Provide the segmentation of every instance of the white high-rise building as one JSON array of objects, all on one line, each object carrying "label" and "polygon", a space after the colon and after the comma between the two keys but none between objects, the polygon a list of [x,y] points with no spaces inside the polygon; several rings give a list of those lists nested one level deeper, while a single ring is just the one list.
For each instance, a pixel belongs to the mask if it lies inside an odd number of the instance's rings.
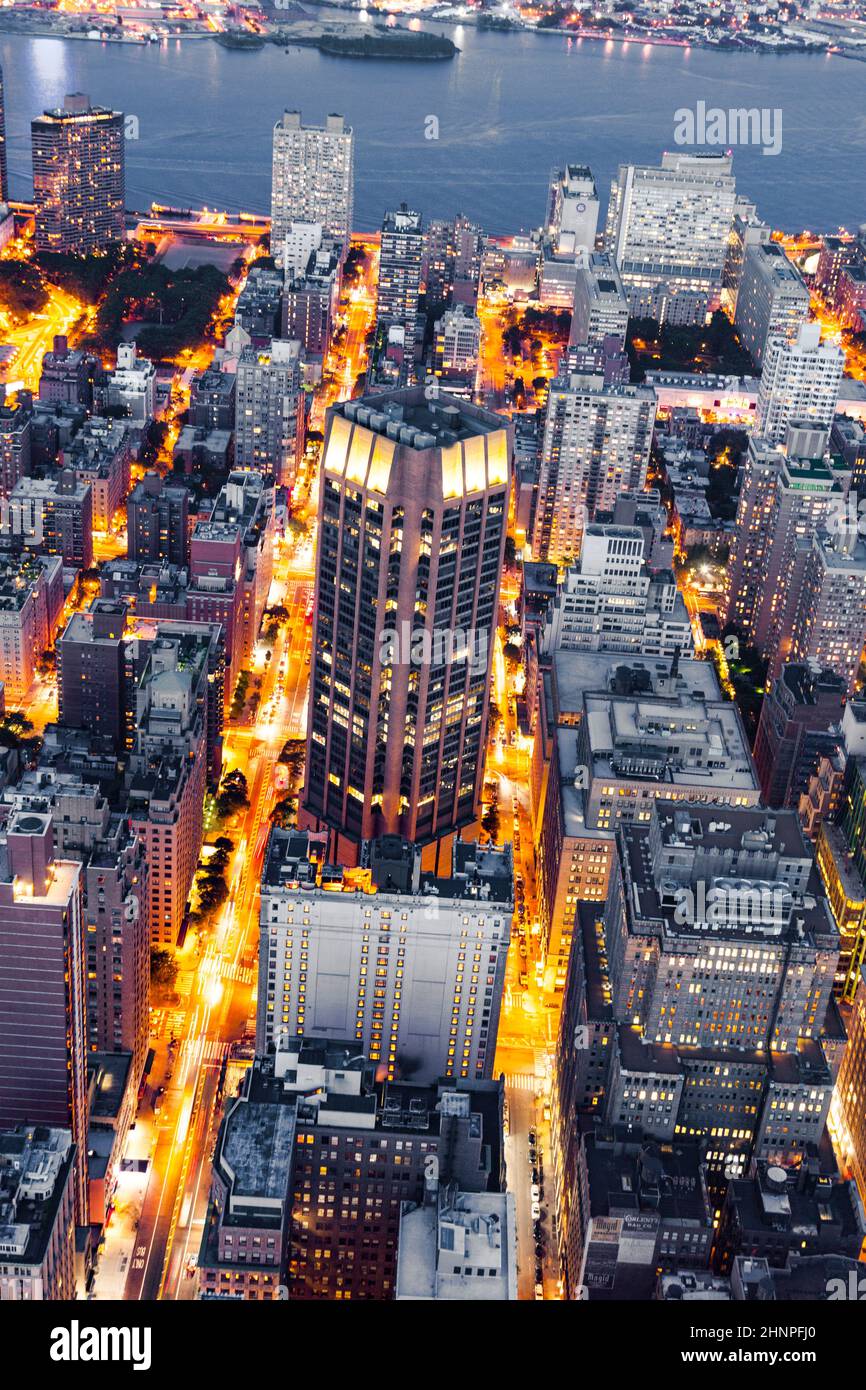
[{"label": "white high-rise building", "polygon": [[596,253],[579,259],[576,271],[573,310],[569,346],[600,346],[606,336],[612,335],[626,342],[629,314],[628,302],[616,263],[610,253]]},{"label": "white high-rise building", "polygon": [[628,652],[645,657],[693,656],[693,637],[689,616],[671,569],[650,573],[646,562],[644,530],[637,526],[590,524],[584,533],[579,563],[568,572],[548,612],[543,635],[544,651],[569,650]]},{"label": "white high-rise building", "polygon": [[264,1055],[283,1037],[357,1040],[359,1050],[380,1067],[383,1076],[427,1083],[444,1076],[489,1080],[492,1074],[514,901],[512,851],[456,841],[450,878],[421,872],[419,852],[395,835],[372,842],[369,869],[343,869],[325,863],[327,834],[273,830],[261,882],[260,957],[256,1047]]},{"label": "white high-rise building", "polygon": [[594,251],[600,207],[595,180],[589,167],[573,164],[551,172],[546,230],[557,253],[575,253],[582,249],[588,252]]},{"label": "white high-rise building", "polygon": [[714,299],[720,295],[735,204],[735,185],[730,154],[664,153],[661,167],[620,166],[618,178],[613,182],[606,231],[606,244],[619,267],[632,315],[683,324],[701,324]]},{"label": "white high-rise building", "polygon": [[572,561],[580,552],[581,539],[587,522],[593,520],[598,510],[612,510],[621,491],[642,489],[646,479],[656,408],[654,389],[641,385],[606,385],[603,375],[572,373],[551,381],[546,413],[532,550],[534,558],[559,563]]},{"label": "white high-rise building", "polygon": [[479,359],[481,342],[481,324],[477,317],[462,305],[457,305],[447,311],[436,325],[434,337],[434,372],[438,375],[447,375],[451,373],[474,374]]},{"label": "white high-rise building", "polygon": [[789,423],[801,422],[825,429],[829,432],[837,407],[845,355],[840,347],[820,342],[820,325],[816,322],[801,324],[793,342],[781,336],[768,339],[758,393],[757,412],[757,431],[772,443],[781,443],[786,437]]},{"label": "white high-rise building", "polygon": [[850,508],[828,518],[827,528],[812,535],[799,598],[799,606],[792,633],[791,660],[816,664],[819,668],[832,670],[847,682],[849,695],[853,692],[866,637],[866,544],[858,534],[856,508],[852,514]]},{"label": "white high-rise building", "polygon": [[273,147],[271,249],[277,263],[282,264],[285,238],[293,222],[317,223],[347,249],[352,228],[353,208],[353,132],[341,115],[328,115],[324,127],[302,125],[300,111],[285,111],[274,128]]},{"label": "white high-rise building", "polygon": [[[781,246],[768,240],[753,240],[745,244],[742,274],[736,304],[735,325],[741,341],[758,367],[762,365],[769,337],[780,337],[790,341],[795,338],[801,324],[809,318],[810,300],[809,292],[797,269],[788,259]],[[758,237],[760,229],[746,229],[753,232]]]},{"label": "white high-rise building", "polygon": [[293,221],[285,237],[282,262],[287,282],[303,276],[306,272],[311,256],[321,248],[323,236],[323,229],[320,223]]}]

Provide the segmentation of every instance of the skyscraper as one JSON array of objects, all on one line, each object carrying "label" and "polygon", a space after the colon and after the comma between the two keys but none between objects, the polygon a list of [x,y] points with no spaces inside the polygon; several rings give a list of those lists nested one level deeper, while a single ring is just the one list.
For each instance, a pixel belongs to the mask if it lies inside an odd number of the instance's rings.
[{"label": "skyscraper", "polygon": [[87,95],[77,94],[65,98],[63,107],[49,110],[31,122],[34,196],[36,207],[36,245],[38,250],[86,254],[125,237],[124,204],[125,193],[124,126],[122,113],[92,106]]},{"label": "skyscraper", "polygon": [[235,460],[238,469],[249,469],[274,477],[278,485],[292,486],[303,450],[304,438],[304,397],[301,387],[302,347],[298,340],[273,339],[268,349],[259,350],[251,346],[243,348],[237,370]]},{"label": "skyscraper", "polygon": [[324,127],[302,125],[300,111],[285,111],[274,127],[273,147],[271,248],[277,264],[282,264],[285,237],[293,222],[318,223],[328,235],[340,240],[345,252],[351,235],[353,212],[353,132],[342,116],[333,114],[327,117]]},{"label": "skyscraper", "polygon": [[600,204],[592,170],[586,166],[573,164],[551,172],[546,229],[556,250],[565,253],[573,253],[582,249],[589,253],[594,251]]},{"label": "skyscraper", "polygon": [[625,345],[629,316],[628,303],[616,264],[610,253],[594,253],[585,257],[578,263],[575,282],[574,305],[569,342],[569,346],[601,346],[608,335],[617,336]]},{"label": "skyscraper", "polygon": [[770,442],[779,443],[785,439],[789,422],[806,422],[814,428],[822,428],[829,432],[837,406],[845,358],[841,347],[820,343],[820,325],[816,322],[802,323],[795,339],[790,341],[783,337],[772,337],[768,340],[759,387],[757,409],[757,428]]},{"label": "skyscraper", "polygon": [[660,167],[621,166],[611,194],[605,240],[620,269],[633,316],[685,324],[701,324],[713,299],[720,293],[735,204],[735,182],[730,154],[688,154],[664,153]]},{"label": "skyscraper", "polygon": [[5,108],[5,93],[2,69],[0,67],[0,204],[8,202],[9,196],[8,165],[6,143]]},{"label": "skyscraper", "polygon": [[651,387],[639,385],[607,385],[603,376],[573,372],[552,381],[546,411],[533,542],[533,558],[560,563],[577,556],[586,520],[592,520],[599,509],[612,510],[619,492],[642,488],[646,480],[655,414],[655,394]]},{"label": "skyscraper", "polygon": [[404,335],[404,355],[402,384],[408,384],[413,380],[415,336],[418,317],[418,305],[424,249],[421,215],[402,204],[399,210],[386,213],[382,227],[379,268],[378,291],[377,331],[386,334],[390,329],[401,328]]},{"label": "skyscraper", "polygon": [[307,768],[303,807],[310,824],[332,827],[338,833],[337,859],[352,863],[364,841],[389,832],[426,844],[473,822],[478,812],[510,474],[511,431],[503,418],[443,394],[431,401],[420,387],[361,398],[335,407],[329,413],[323,459]]},{"label": "skyscraper", "polygon": [[758,367],[762,365],[770,337],[779,337],[790,341],[795,338],[800,324],[808,320],[810,304],[809,292],[798,270],[788,259],[782,247],[774,242],[757,240],[745,246],[742,274],[736,304],[735,325],[741,341]]}]

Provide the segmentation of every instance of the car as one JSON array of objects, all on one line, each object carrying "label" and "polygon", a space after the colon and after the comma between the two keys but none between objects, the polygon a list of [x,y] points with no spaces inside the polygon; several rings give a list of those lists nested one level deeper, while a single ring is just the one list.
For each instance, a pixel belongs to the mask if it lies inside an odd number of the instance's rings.
[{"label": "car", "polygon": [[540,1171],[537,1166],[533,1166],[532,1171],[532,1179],[533,1183],[538,1184],[540,1181]]},{"label": "car", "polygon": [[542,1282],[543,1278],[543,1265],[537,1262],[535,1269],[535,1277],[537,1282]]},{"label": "car", "polygon": [[528,1132],[530,1142],[534,1142],[537,1138],[537,1130],[535,1126],[531,1126]]},{"label": "car", "polygon": [[538,1202],[540,1198],[540,1187],[536,1184],[531,1185],[531,1196],[534,1202]]},{"label": "car", "polygon": [[540,1206],[537,1202],[533,1202],[531,1208],[532,1220],[540,1220],[541,1215]]},{"label": "car", "polygon": [[528,959],[528,952],[527,947],[522,943],[519,948],[519,954],[522,959]]},{"label": "car", "polygon": [[538,1241],[535,1246],[535,1252],[538,1259],[542,1259],[544,1254],[544,1246],[542,1242]]},{"label": "car", "polygon": [[544,1297],[543,1284],[538,1281],[535,1285],[534,1297],[536,1301],[543,1301]]},{"label": "car", "polygon": [[528,977],[526,973],[522,972],[519,978],[519,982],[522,989],[527,990],[529,986]]}]

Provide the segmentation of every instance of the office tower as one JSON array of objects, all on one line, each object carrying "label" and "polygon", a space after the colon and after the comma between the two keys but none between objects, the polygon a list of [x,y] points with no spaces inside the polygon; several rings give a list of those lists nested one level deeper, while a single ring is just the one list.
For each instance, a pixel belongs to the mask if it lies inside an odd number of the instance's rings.
[{"label": "office tower", "polygon": [[235,423],[235,402],[236,378],[234,373],[209,368],[195,374],[190,383],[189,424],[198,429],[225,431],[233,431]]},{"label": "office tower", "polygon": [[130,825],[141,841],[151,868],[149,916],[153,943],[172,946],[177,943],[202,841],[202,817],[206,779],[214,772],[208,754],[209,704],[217,704],[221,718],[222,698],[209,695],[213,634],[205,625],[157,624],[155,639],[148,642],[141,657],[135,692],[135,731],[128,775]]},{"label": "office tower", "polygon": [[187,488],[172,484],[155,472],[147,472],[133,488],[126,500],[128,544],[127,553],[130,560],[142,562],[163,560],[182,567],[187,563],[189,554],[189,508],[190,494]]},{"label": "office tower", "polygon": [[218,495],[208,519],[196,523],[191,536],[189,568],[199,590],[218,590],[221,586],[216,580],[239,585],[239,620],[236,625],[237,642],[226,656],[234,668],[250,657],[259,632],[273,573],[274,495],[260,473],[232,472]]},{"label": "office tower", "polygon": [[404,336],[404,360],[401,384],[410,384],[414,375],[415,343],[424,243],[420,213],[409,210],[404,202],[398,211],[386,213],[382,226],[379,266],[377,319],[377,334],[398,328],[402,329]]},{"label": "office tower", "polygon": [[425,292],[427,306],[457,302],[472,306],[476,303],[485,239],[483,230],[459,214],[453,222],[438,220],[431,221],[425,234]]},{"label": "office tower", "polygon": [[771,807],[797,808],[822,755],[830,753],[838,741],[838,733],[831,732],[841,719],[846,687],[844,679],[833,671],[795,662],[784,664],[777,678],[770,681],[763,700],[753,752],[764,802]]},{"label": "office tower", "polygon": [[619,492],[641,489],[646,481],[655,415],[655,394],[651,387],[636,385],[607,385],[602,376],[572,373],[551,381],[546,411],[532,549],[534,558],[563,564],[577,556],[586,522],[594,519],[597,510],[612,510]]},{"label": "office tower", "polygon": [[425,1194],[424,1202],[403,1206],[399,1226],[395,1299],[461,1301],[479,1298],[486,1302],[517,1300],[517,1264],[515,1198],[511,1193],[465,1193],[454,1186],[440,1187],[435,1194]]},{"label": "office tower", "polygon": [[80,483],[71,469],[64,469],[51,478],[23,477],[10,491],[7,517],[0,530],[28,548],[50,555],[61,555],[64,565],[80,569],[88,569],[93,563],[93,509],[92,490],[89,484]]},{"label": "office tower", "polygon": [[123,114],[91,105],[87,95],[66,96],[63,107],[46,111],[31,122],[34,198],[36,206],[36,246],[38,250],[89,254],[125,237],[124,124]]},{"label": "office tower", "polygon": [[137,426],[147,425],[154,417],[156,406],[156,368],[153,362],[138,355],[135,341],[128,343],[120,343],[117,349],[115,371],[108,374],[106,381],[108,407],[123,410]]},{"label": "office tower", "polygon": [[125,638],[128,605],[106,598],[94,599],[89,612],[73,613],[57,644],[58,678],[58,719],[68,727],[84,729],[110,739],[118,755],[126,748],[129,725]]},{"label": "office tower", "polygon": [[620,165],[618,179],[612,184],[605,243],[619,268],[632,316],[683,324],[702,324],[710,307],[721,292],[724,267],[735,205],[735,180],[731,172],[732,160],[728,154],[689,154],[665,152],[660,168]]},{"label": "office tower", "polygon": [[281,265],[284,252],[284,240],[293,222],[317,223],[347,251],[353,222],[353,133],[341,115],[328,115],[324,127],[302,126],[299,111],[285,111],[274,128],[273,145],[271,249],[277,264]]},{"label": "office tower", "polygon": [[75,1148],[70,1129],[29,1123],[0,1130],[0,1209],[3,1213],[4,1236],[0,1252],[0,1302],[70,1301],[76,1299],[76,1251]]},{"label": "office tower", "polygon": [[394,1293],[401,1211],[405,1204],[437,1199],[440,1186],[493,1197],[505,1188],[502,1155],[502,1090],[500,1082],[444,1082],[426,1085],[395,1082],[377,1085],[376,1068],[351,1040],[289,1039],[273,1054],[257,1061],[248,1073],[243,1094],[232,1103],[220,1128],[214,1161],[210,1204],[198,1261],[200,1297],[230,1297],[261,1301],[283,1296],[293,1300],[388,1300]]},{"label": "office tower", "polygon": [[99,360],[94,355],[78,350],[70,350],[66,335],[55,335],[53,342],[53,348],[43,355],[38,392],[39,400],[51,404],[84,405],[88,410],[92,409],[94,394],[94,380],[100,370]]},{"label": "office tower", "polygon": [[243,349],[237,367],[235,442],[235,462],[238,469],[249,469],[274,478],[278,485],[289,487],[293,484],[303,454],[305,431],[305,397],[301,388],[302,347],[300,341],[273,339],[267,349],[261,350],[250,346]]},{"label": "office tower", "polygon": [[0,386],[0,495],[7,499],[18,481],[31,473],[32,445],[32,414],[19,399],[15,405],[5,405],[5,392]]},{"label": "office tower", "polygon": [[59,557],[29,556],[25,555],[0,559],[0,674],[7,704],[25,700],[34,678],[37,664],[45,651],[51,646],[63,607],[64,596],[62,563]]},{"label": "office tower", "polygon": [[759,385],[757,408],[757,431],[772,443],[784,441],[789,423],[802,422],[829,433],[838,404],[839,390],[845,360],[842,348],[820,342],[820,324],[803,323],[793,341],[774,336],[768,342]]},{"label": "office tower", "polygon": [[723,274],[722,303],[731,315],[735,313],[748,251],[752,245],[765,244],[770,241],[772,229],[757,216],[756,206],[744,197],[738,196],[735,201],[734,212]]},{"label": "office tower", "polygon": [[600,205],[595,182],[590,167],[575,164],[552,170],[549,188],[546,230],[556,251],[573,254],[580,250],[594,252]]},{"label": "office tower", "polygon": [[628,303],[616,264],[610,253],[594,253],[579,261],[577,266],[569,346],[601,346],[607,336],[615,337],[626,344],[629,314]]},{"label": "office tower", "polygon": [[10,196],[6,139],[5,96],[2,68],[0,68],[0,204],[8,203]]},{"label": "office tower", "polygon": [[86,1207],[85,1159],[87,1150],[86,995],[81,863],[55,857],[51,815],[25,811],[10,814],[0,846],[0,1130],[24,1123],[69,1128],[75,1147],[75,1198],[78,1221],[84,1223]]},{"label": "office tower", "polygon": [[309,1034],[324,1038],[354,1037],[358,1046],[388,1076],[427,1084],[440,1076],[489,1078],[492,1074],[513,906],[513,866],[510,850],[456,841],[448,874],[421,873],[419,849],[389,835],[374,843],[368,870],[339,870],[326,861],[324,833],[272,831],[262,879],[257,1051],[264,1054],[282,1039]]},{"label": "office tower", "polygon": [[445,390],[470,398],[475,389],[481,346],[481,323],[464,305],[460,304],[447,310],[435,326],[433,345],[433,373],[440,381]]},{"label": "office tower", "polygon": [[[799,590],[796,614],[790,630],[783,633],[784,646],[790,645],[792,659],[829,669],[841,678],[848,693],[854,693],[866,636],[866,544],[857,532],[856,524],[845,529],[834,527],[832,516],[826,529],[820,529],[801,545],[805,560]],[[771,673],[779,659],[776,654]]]},{"label": "office tower", "polygon": [[790,343],[796,338],[800,325],[808,321],[810,309],[809,291],[796,267],[790,262],[779,244],[768,240],[753,239],[746,245],[735,315],[735,326],[741,342],[758,367],[762,367],[770,338],[781,338]]},{"label": "office tower", "polygon": [[430,401],[421,387],[364,398],[333,407],[327,419],[318,519],[319,529],[309,733],[302,809],[312,823],[337,831],[336,859],[357,855],[363,842],[389,832],[420,844],[439,840],[475,820],[478,815],[510,477],[511,430],[503,418],[443,394]]},{"label": "office tower", "polygon": [[568,570],[546,615],[542,640],[545,653],[558,649],[627,652],[637,655],[661,657],[691,656],[694,649],[690,617],[671,569],[651,572],[647,563],[645,534],[638,526],[590,524],[584,532],[579,562]]},{"label": "office tower", "polygon": [[86,422],[68,447],[63,450],[59,461],[62,467],[71,469],[79,483],[90,485],[92,500],[92,518],[94,529],[105,532],[110,531],[126,501],[129,491],[133,441],[130,429],[124,421],[95,417]]},{"label": "office tower", "polygon": [[821,887],[817,869],[794,812],[768,813],[732,806],[721,823],[709,807],[665,802],[656,808],[656,825],[622,824],[619,833],[621,885],[609,895],[604,912],[604,934],[610,973],[610,1000],[615,1018],[630,1023],[647,1042],[716,1050],[795,1052],[801,1042],[820,1037],[831,997],[839,952],[839,934]]}]

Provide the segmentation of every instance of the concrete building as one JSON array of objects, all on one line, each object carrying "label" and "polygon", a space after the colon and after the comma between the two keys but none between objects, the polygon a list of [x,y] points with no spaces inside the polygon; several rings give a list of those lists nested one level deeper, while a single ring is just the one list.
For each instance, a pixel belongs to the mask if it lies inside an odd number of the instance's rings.
[{"label": "concrete building", "polygon": [[772,807],[796,809],[822,756],[830,753],[838,740],[838,734],[832,731],[841,719],[846,688],[845,681],[835,672],[801,663],[785,663],[776,678],[770,681],[762,705],[753,752],[765,804]]},{"label": "concrete building", "polygon": [[[198,521],[192,531],[189,562],[190,576],[202,604],[206,604],[205,591],[220,592],[225,600],[225,586],[234,583],[239,587],[240,622],[236,623],[228,655],[233,669],[250,658],[260,628],[273,573],[274,493],[261,474],[232,471],[219,493],[207,520]],[[196,616],[206,620],[204,607],[189,611]]]},{"label": "concrete building", "polygon": [[418,321],[418,306],[424,250],[421,214],[402,205],[398,210],[386,213],[382,224],[377,299],[377,335],[384,336],[394,328],[402,328],[404,333],[404,361],[399,385],[410,385],[414,380],[415,338]]},{"label": "concrete building", "polygon": [[574,254],[579,251],[594,252],[600,207],[596,184],[590,168],[584,165],[571,164],[552,171],[549,187],[546,231],[556,251]]},{"label": "concrete building", "polygon": [[324,127],[302,125],[300,111],[285,111],[274,127],[271,214],[271,248],[278,265],[282,262],[285,238],[293,222],[320,224],[328,235],[340,241],[346,252],[353,225],[354,178],[353,165],[353,132],[341,115],[328,115]]},{"label": "concrete building", "polygon": [[187,488],[167,481],[155,472],[148,472],[135,485],[126,500],[127,524],[127,554],[129,559],[139,562],[163,560],[182,567],[189,561],[189,512],[190,494]]},{"label": "concrete building", "polygon": [[64,565],[78,569],[89,569],[93,562],[93,496],[91,486],[78,480],[72,470],[65,469],[52,478],[22,477],[10,493],[7,518],[1,529],[17,543],[43,554],[61,557]]},{"label": "concrete building", "polygon": [[739,196],[735,199],[734,212],[723,274],[722,303],[732,316],[735,312],[749,247],[755,244],[766,244],[771,240],[772,228],[758,217],[756,206],[746,198]]},{"label": "concrete building", "polygon": [[427,305],[462,303],[473,309],[477,299],[482,259],[485,251],[485,236],[482,229],[459,213],[453,221],[434,220],[429,223],[425,236],[425,289]]},{"label": "concrete building", "polygon": [[205,631],[169,632],[167,625],[157,628],[155,640],[149,645],[135,692],[135,733],[128,774],[130,824],[144,846],[145,856],[151,867],[149,916],[153,943],[174,946],[180,933],[202,841],[202,814],[207,776],[208,682],[213,635]]},{"label": "concrete building", "polygon": [[[230,337],[236,339],[238,349],[251,344],[256,347],[267,345],[279,332],[284,284],[283,272],[269,267],[253,264],[250,269],[244,286],[236,302],[234,327],[226,342],[227,349]],[[240,336],[240,330],[246,335],[246,339]]]},{"label": "concrete building", "polygon": [[839,276],[836,300],[836,308],[839,320],[843,327],[855,334],[862,334],[866,329],[866,267],[862,264],[849,264],[843,268]]},{"label": "concrete building", "polygon": [[92,106],[86,94],[66,96],[62,107],[48,110],[31,122],[34,199],[36,207],[36,246],[38,250],[85,255],[125,239],[125,181],[124,118],[122,113]]},{"label": "concrete building", "polygon": [[81,863],[54,856],[52,817],[24,811],[9,816],[0,850],[0,1130],[27,1123],[69,1129],[75,1149],[75,1199],[77,1220],[84,1222],[86,1201],[85,1158],[87,1149],[86,992]]},{"label": "concrete building", "polygon": [[787,342],[795,340],[801,324],[808,321],[810,313],[810,299],[809,292],[798,270],[788,259],[781,245],[763,238],[751,240],[746,246],[735,317],[735,326],[742,345],[747,349],[757,367],[762,367],[770,338],[780,338]]},{"label": "concrete building", "polygon": [[74,1193],[75,1148],[70,1129],[30,1123],[2,1129],[0,1138],[0,1302],[73,1301],[77,1295],[75,1271],[76,1251],[76,1207]]},{"label": "concrete building", "polygon": [[59,461],[62,467],[70,469],[80,484],[90,486],[92,499],[92,520],[94,529],[104,532],[112,530],[116,516],[124,506],[130,487],[130,476],[132,453],[132,440],[127,426],[122,420],[108,420],[96,417],[89,420],[76,435],[70,446],[62,451]]},{"label": "concrete building", "polygon": [[765,1260],[771,1268],[784,1269],[790,1256],[842,1255],[858,1260],[866,1231],[866,1224],[853,1182],[835,1179],[806,1164],[793,1173],[774,1163],[760,1163],[753,1175],[730,1182],[720,1217],[713,1263],[722,1274],[730,1271],[735,1259]]},{"label": "concrete building", "polygon": [[625,652],[651,657],[692,656],[694,646],[690,619],[671,569],[651,572],[647,563],[645,533],[637,526],[590,524],[585,530],[578,564],[569,569],[548,612],[543,633],[543,648],[548,654],[558,649]]},{"label": "concrete building", "polygon": [[154,418],[156,371],[155,365],[150,360],[138,356],[135,342],[118,344],[115,371],[107,376],[107,400],[109,407],[124,409],[136,427],[144,427]]},{"label": "concrete building", "polygon": [[[233,372],[221,371],[211,367],[195,374],[190,383],[189,423],[192,427],[208,430],[233,431],[235,423],[235,403],[236,377]],[[295,336],[290,334],[282,336]]]},{"label": "concrete building", "polygon": [[627,338],[629,313],[628,302],[616,262],[610,253],[598,252],[578,260],[576,272],[569,346],[600,346],[607,336],[617,337],[624,345]]},{"label": "concrete building", "polygon": [[386,1075],[426,1083],[441,1075],[482,1079],[492,1074],[514,895],[511,852],[457,841],[450,876],[421,873],[419,852],[392,835],[375,842],[367,870],[342,870],[327,863],[324,835],[274,830],[271,836],[262,881],[257,1051],[264,1054],[283,1038],[294,1036],[351,1037]]},{"label": "concrete building", "polygon": [[305,434],[305,399],[301,387],[302,344],[296,340],[273,339],[267,349],[244,348],[238,361],[235,436],[235,464],[238,469],[248,469],[274,478],[277,484],[291,487],[303,454]]},{"label": "concrete building", "polygon": [[332,326],[338,303],[341,278],[341,242],[324,236],[320,225],[293,223],[286,240],[285,265],[286,278],[283,299],[280,336],[284,339],[301,341],[305,358],[323,360],[329,349]]},{"label": "concrete building", "polygon": [[220,1130],[214,1164],[210,1207],[198,1262],[200,1296],[273,1300],[280,1284],[289,1300],[388,1300],[395,1295],[401,1208],[436,1196],[439,1183],[453,1183],[471,1194],[500,1194],[505,1182],[502,1155],[502,1088],[499,1082],[447,1082],[425,1085],[389,1081],[378,1088],[375,1068],[351,1039],[290,1038],[274,1055],[258,1060],[250,1071],[243,1095],[232,1103]]},{"label": "concrete building", "polygon": [[517,1268],[515,1199],[512,1193],[466,1193],[448,1185],[420,1206],[404,1203],[400,1218],[395,1296],[396,1300],[511,1301],[517,1300]]},{"label": "concrete building", "polygon": [[866,639],[866,544],[854,530],[820,530],[800,546],[806,553],[797,612],[791,632],[784,635],[793,659],[831,670],[841,678],[848,694],[853,694],[858,686],[858,673]]},{"label": "concrete building", "polygon": [[702,324],[710,307],[721,294],[724,269],[735,204],[735,182],[730,154],[665,152],[660,168],[621,165],[612,187],[606,232],[606,246],[619,268],[632,316],[683,324]]},{"label": "concrete building", "polygon": [[784,442],[790,424],[803,422],[828,434],[838,407],[840,386],[845,360],[841,347],[820,343],[820,324],[802,323],[794,340],[773,336],[768,338],[758,392],[757,411],[757,431],[772,443]]},{"label": "concrete building", "polygon": [[70,350],[66,335],[55,335],[53,342],[53,348],[43,355],[38,392],[39,400],[51,404],[84,405],[88,410],[92,409],[94,394],[94,381],[100,371],[100,365],[97,357],[81,350]]},{"label": "concrete building", "polygon": [[30,475],[32,451],[31,442],[31,412],[19,400],[13,405],[5,405],[5,388],[0,387],[0,496],[7,499],[19,479]]},{"label": "concrete building", "polygon": [[127,616],[127,604],[100,597],[93,601],[89,612],[73,613],[57,644],[58,676],[58,718],[61,723],[73,728],[86,729],[97,735],[107,737],[119,755],[126,747],[131,734],[127,684],[129,677],[125,647]]},{"label": "concrete building", "polygon": [[436,324],[434,334],[432,368],[434,373],[446,391],[471,398],[475,391],[478,365],[481,348],[481,324],[477,317],[468,311],[464,305],[460,304],[448,310]]},{"label": "concrete building", "polygon": [[502,418],[445,394],[430,401],[421,387],[357,400],[332,408],[327,423],[320,496],[312,678],[303,811],[311,825],[329,827],[338,834],[336,859],[354,863],[363,842],[390,832],[424,845],[441,840],[474,821],[478,813],[510,475],[510,429]]},{"label": "concrete building", "polygon": [[856,264],[862,255],[862,250],[855,239],[846,239],[836,236],[823,236],[821,244],[821,248],[814,277],[815,288],[827,305],[832,308],[836,308],[839,278],[842,271],[848,264]]},{"label": "concrete building", "polygon": [[586,523],[593,520],[598,510],[613,510],[617,495],[624,490],[640,490],[646,481],[655,415],[655,397],[651,388],[638,385],[608,385],[602,376],[574,373],[556,378],[550,385],[546,411],[532,548],[533,558],[562,564],[577,557]]},{"label": "concrete building", "polygon": [[63,585],[62,564],[59,557],[25,556],[0,562],[0,679],[3,683],[5,700],[11,704],[24,700],[33,682],[37,664],[45,651],[51,646],[61,615],[63,604]]}]

